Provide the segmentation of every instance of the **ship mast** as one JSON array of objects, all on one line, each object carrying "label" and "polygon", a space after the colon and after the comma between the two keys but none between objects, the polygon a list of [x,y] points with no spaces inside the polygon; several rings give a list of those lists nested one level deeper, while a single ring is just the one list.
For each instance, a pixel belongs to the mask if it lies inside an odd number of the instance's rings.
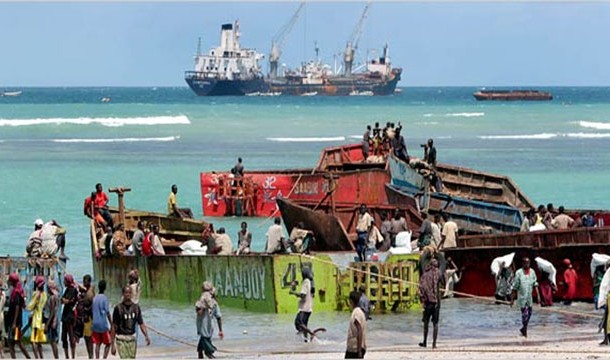
[{"label": "ship mast", "polygon": [[269,57],[270,65],[270,77],[275,78],[277,77],[278,64],[281,54],[281,50],[286,39],[288,34],[289,34],[297,21],[306,3],[302,1],[299,7],[288,22],[283,26],[273,38]]},{"label": "ship mast", "polygon": [[364,23],[370,7],[370,1],[366,5],[360,18],[350,37],[350,39],[347,43],[346,48],[344,53],[345,75],[350,76],[351,75],[355,52],[357,50]]}]

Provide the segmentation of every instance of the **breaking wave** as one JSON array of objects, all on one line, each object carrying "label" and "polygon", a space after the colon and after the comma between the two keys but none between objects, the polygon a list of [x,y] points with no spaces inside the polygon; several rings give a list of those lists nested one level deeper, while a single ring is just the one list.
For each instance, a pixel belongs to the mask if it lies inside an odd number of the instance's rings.
[{"label": "breaking wave", "polygon": [[276,137],[266,138],[270,141],[281,142],[321,142],[340,141],[344,141],[347,139],[343,136],[339,136],[335,137]]},{"label": "breaking wave", "polygon": [[116,117],[100,118],[83,117],[75,118],[46,118],[24,119],[0,119],[0,126],[23,126],[46,125],[60,125],[64,124],[81,125],[86,125],[97,124],[109,127],[118,127],[132,125],[177,125],[190,124],[188,117],[184,115],[176,116],[165,116],[137,117],[115,118]]},{"label": "breaking wave", "polygon": [[578,123],[581,127],[597,129],[598,130],[610,130],[610,123],[599,122],[583,121],[579,121]]},{"label": "breaking wave", "polygon": [[453,113],[437,114],[429,113],[423,114],[423,117],[427,117],[425,118],[432,117],[480,117],[485,116],[485,112],[461,112],[457,113]]},{"label": "breaking wave", "polygon": [[541,134],[537,134],[515,135],[494,135],[478,136],[478,138],[483,139],[550,139],[558,136],[558,134],[548,133],[542,133]]},{"label": "breaking wave", "polygon": [[170,136],[168,137],[162,137],[140,138],[112,138],[88,139],[54,139],[50,141],[60,143],[103,143],[126,142],[169,142],[174,141],[180,139],[180,136]]},{"label": "breaking wave", "polygon": [[529,140],[544,140],[556,138],[570,138],[591,139],[610,138],[610,133],[584,133],[542,133],[538,134],[516,135],[496,135],[478,136],[479,139],[506,140],[522,139]]},{"label": "breaking wave", "polygon": [[569,133],[565,136],[572,138],[610,138],[610,133]]},{"label": "breaking wave", "polygon": [[460,113],[448,113],[443,116],[447,117],[478,117],[485,116],[485,113],[483,112],[464,112]]}]

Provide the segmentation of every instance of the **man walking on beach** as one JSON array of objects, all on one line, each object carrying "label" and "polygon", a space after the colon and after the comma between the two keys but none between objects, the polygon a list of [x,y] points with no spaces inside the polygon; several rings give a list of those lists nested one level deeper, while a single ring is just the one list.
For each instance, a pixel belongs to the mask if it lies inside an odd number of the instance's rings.
[{"label": "man walking on beach", "polygon": [[349,297],[352,308],[352,312],[348,329],[347,340],[347,347],[345,355],[345,359],[363,359],[366,352],[366,317],[364,312],[358,305],[362,294],[358,291],[352,291]]},{"label": "man walking on beach", "polygon": [[214,353],[217,349],[212,343],[212,339],[214,330],[213,323],[213,319],[216,319],[219,330],[219,337],[222,341],[224,334],[222,326],[221,314],[218,303],[215,298],[215,291],[211,282],[207,281],[202,284],[202,293],[195,305],[197,317],[196,322],[197,332],[200,337],[197,348],[198,358],[203,358],[205,356],[209,358],[215,358]]},{"label": "man walking on beach", "polygon": [[430,320],[432,320],[433,326],[433,343],[432,347],[436,349],[436,344],[438,333],[438,324],[440,312],[440,306],[439,285],[440,279],[439,264],[437,258],[432,258],[432,260],[426,265],[424,273],[420,278],[418,287],[420,299],[423,309],[423,321],[424,325],[423,332],[423,342],[419,343],[419,347],[426,347]]},{"label": "man walking on beach", "polygon": [[98,284],[99,293],[94,297],[92,305],[92,313],[93,317],[92,324],[92,342],[95,347],[95,358],[100,359],[100,348],[103,343],[104,346],[103,358],[107,359],[110,349],[111,342],[110,329],[110,325],[112,321],[110,313],[109,301],[104,293],[106,289],[106,280],[100,280]]},{"label": "man walking on beach", "polygon": [[532,314],[532,307],[533,303],[532,292],[535,288],[537,298],[540,299],[540,294],[536,274],[530,267],[530,260],[527,256],[522,259],[522,268],[516,271],[512,290],[511,307],[514,303],[514,299],[517,298],[517,302],[521,310],[522,318],[522,328],[519,330],[522,336],[527,337],[527,327]]},{"label": "man walking on beach", "polygon": [[308,328],[308,322],[313,309],[313,295],[315,290],[313,284],[313,275],[311,269],[306,266],[302,268],[302,276],[303,280],[300,292],[296,292],[296,281],[293,282],[290,294],[297,296],[299,298],[298,307],[298,313],[295,319],[295,327],[298,332],[303,334],[304,342],[308,342],[307,335],[310,334],[310,341],[313,339],[314,335]]},{"label": "man walking on beach", "polygon": [[[139,324],[141,330],[145,337],[146,345],[149,346],[151,342],[142,316],[141,310],[138,304],[134,304],[131,300],[132,294],[132,288],[127,285],[123,287],[123,301],[114,307],[112,319],[112,328],[111,336],[113,343],[112,350],[118,349],[119,357],[131,359],[135,358],[137,352],[136,325]],[[115,355],[114,350],[112,355]]]}]

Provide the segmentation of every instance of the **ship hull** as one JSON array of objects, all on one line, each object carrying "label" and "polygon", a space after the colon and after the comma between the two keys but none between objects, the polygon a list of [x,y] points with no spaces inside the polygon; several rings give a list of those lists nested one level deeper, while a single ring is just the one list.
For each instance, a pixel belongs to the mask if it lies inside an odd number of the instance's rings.
[{"label": "ship hull", "polygon": [[206,78],[191,77],[187,76],[185,80],[191,89],[199,96],[242,96],[250,93],[265,92],[269,90],[263,79],[258,78],[249,80],[221,80]]},{"label": "ship hull", "polygon": [[199,96],[241,96],[258,93],[263,94],[272,93],[289,96],[317,95],[322,96],[343,96],[363,94],[369,94],[377,96],[385,96],[394,94],[397,84],[401,77],[401,71],[395,71],[389,79],[372,78],[358,73],[352,77],[329,77],[325,83],[315,84],[305,84],[292,82],[282,78],[274,79],[265,79],[259,78],[247,80],[221,80],[210,78],[205,78],[187,73],[185,80],[191,89]]},{"label": "ship hull", "polygon": [[461,279],[454,290],[461,292],[479,296],[494,296],[495,288],[495,280],[490,270],[490,265],[494,258],[515,252],[515,268],[521,267],[521,257],[529,257],[537,274],[539,280],[547,276],[538,270],[533,259],[538,256],[551,262],[557,270],[558,291],[553,295],[556,300],[562,299],[565,292],[565,286],[563,285],[564,259],[570,259],[572,264],[578,275],[577,290],[574,299],[589,301],[593,299],[593,283],[590,270],[590,265],[593,253],[610,254],[610,228],[585,228],[492,235],[465,236],[458,239],[459,248],[445,249],[445,255],[451,257],[458,267],[464,267]]},{"label": "ship hull", "polygon": [[357,94],[369,93],[376,96],[385,96],[394,94],[398,82],[401,78],[401,71],[395,71],[390,79],[378,79],[356,74],[352,77],[329,77],[324,83],[316,84],[305,84],[293,82],[284,79],[268,80],[269,91],[273,92],[278,92],[283,95],[300,96],[311,94],[322,96],[345,96]]}]

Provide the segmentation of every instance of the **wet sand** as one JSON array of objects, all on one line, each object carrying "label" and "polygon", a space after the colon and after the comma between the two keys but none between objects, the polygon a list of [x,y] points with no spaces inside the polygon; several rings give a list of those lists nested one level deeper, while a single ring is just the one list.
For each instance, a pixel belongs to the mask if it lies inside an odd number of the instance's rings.
[{"label": "wet sand", "polygon": [[[486,338],[482,340],[440,340],[437,349],[421,348],[415,344],[377,347],[370,343],[365,359],[443,359],[472,360],[498,358],[525,360],[530,359],[589,359],[608,358],[610,354],[610,347],[598,345],[602,335],[590,330],[568,332],[561,332],[552,337],[546,337],[535,333],[535,329],[532,329],[532,335],[527,339],[517,336],[493,339]],[[270,344],[270,351],[249,351],[241,346],[240,341],[223,341],[215,339],[214,343],[220,349],[216,354],[218,358],[261,359],[300,359],[304,360],[325,359],[338,359],[344,356],[344,344],[333,344],[332,349],[322,348],[317,344],[295,344],[292,349],[285,348],[279,344]],[[140,347],[138,353],[140,358],[196,358],[195,348],[184,345],[178,345],[174,347]]]}]

